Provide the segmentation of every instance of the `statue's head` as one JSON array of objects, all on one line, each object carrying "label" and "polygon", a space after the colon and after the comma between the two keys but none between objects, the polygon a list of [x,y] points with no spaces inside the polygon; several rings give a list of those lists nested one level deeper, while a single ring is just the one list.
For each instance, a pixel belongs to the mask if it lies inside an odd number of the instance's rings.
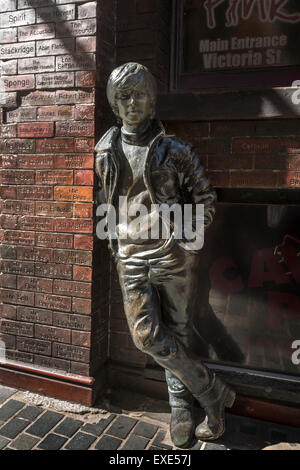
[{"label": "statue's head", "polygon": [[130,62],[120,66],[113,70],[108,80],[107,87],[107,97],[111,107],[116,116],[132,125],[140,123],[146,119],[154,117],[155,112],[156,94],[156,83],[153,76],[145,66],[137,63]]}]

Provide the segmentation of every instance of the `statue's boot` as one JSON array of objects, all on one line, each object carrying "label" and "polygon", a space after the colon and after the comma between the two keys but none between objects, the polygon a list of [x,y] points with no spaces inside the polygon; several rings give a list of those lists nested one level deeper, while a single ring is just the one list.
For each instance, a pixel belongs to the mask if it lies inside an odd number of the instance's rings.
[{"label": "statue's boot", "polygon": [[203,422],[196,427],[195,435],[200,440],[214,440],[219,438],[225,431],[225,407],[232,407],[236,397],[236,393],[220,379],[215,376],[214,375],[211,384],[207,390],[200,395],[195,397],[203,408],[206,416]]},{"label": "statue's boot", "polygon": [[170,434],[172,441],[176,447],[183,448],[187,448],[191,447],[195,440],[195,431],[194,408],[193,406],[195,401],[193,396],[180,380],[171,373],[166,370],[166,377],[168,385],[169,399],[169,403],[171,407]]}]

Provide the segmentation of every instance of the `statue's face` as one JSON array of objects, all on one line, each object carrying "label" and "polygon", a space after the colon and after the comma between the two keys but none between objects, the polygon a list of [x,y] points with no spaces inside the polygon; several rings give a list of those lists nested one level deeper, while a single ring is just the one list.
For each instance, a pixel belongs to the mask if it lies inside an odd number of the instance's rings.
[{"label": "statue's face", "polygon": [[141,80],[134,86],[127,87],[117,93],[116,100],[119,112],[120,117],[124,123],[131,125],[138,125],[150,116],[152,112],[152,106],[151,99],[147,90],[145,86]]}]

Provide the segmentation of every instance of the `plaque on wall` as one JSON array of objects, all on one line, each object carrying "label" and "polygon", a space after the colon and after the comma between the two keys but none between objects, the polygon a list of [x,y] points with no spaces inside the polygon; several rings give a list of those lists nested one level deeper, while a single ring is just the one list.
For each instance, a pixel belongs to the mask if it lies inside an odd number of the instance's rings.
[{"label": "plaque on wall", "polygon": [[300,4],[295,0],[178,0],[174,42],[174,88],[184,89],[254,87],[292,86],[293,81],[300,78],[300,55],[299,48]]}]

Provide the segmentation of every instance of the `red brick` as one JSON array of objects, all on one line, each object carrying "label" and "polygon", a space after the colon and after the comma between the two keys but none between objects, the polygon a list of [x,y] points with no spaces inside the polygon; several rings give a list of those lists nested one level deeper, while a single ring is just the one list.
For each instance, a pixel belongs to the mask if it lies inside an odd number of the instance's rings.
[{"label": "red brick", "polygon": [[16,289],[17,287],[17,275],[7,274],[0,273],[0,286],[6,288]]},{"label": "red brick", "polygon": [[50,186],[41,186],[29,187],[19,186],[17,189],[17,198],[23,200],[21,199],[38,200],[49,200],[53,199],[53,188]]},{"label": "red brick", "polygon": [[255,169],[276,170],[282,169],[283,167],[283,161],[281,156],[277,155],[260,155],[254,157],[254,161]]},{"label": "red brick", "polygon": [[51,342],[47,341],[39,340],[31,338],[17,338],[17,346],[18,350],[22,351],[31,352],[35,354],[41,354],[50,356],[51,354]]},{"label": "red brick", "polygon": [[18,124],[18,137],[50,137],[54,135],[54,124],[52,123],[24,123],[22,124]]},{"label": "red brick", "polygon": [[73,266],[73,280],[82,281],[88,281],[86,282],[92,281],[92,269],[88,267],[78,266]]},{"label": "red brick", "polygon": [[59,139],[49,139],[37,140],[36,145],[36,149],[37,153],[50,153],[73,152],[74,150],[74,140],[69,138],[61,138]]},{"label": "red brick", "polygon": [[30,307],[19,306],[18,308],[17,306],[17,319],[19,320],[33,323],[52,324],[52,311],[47,310],[43,309],[38,309]]},{"label": "red brick", "polygon": [[36,215],[41,215],[55,217],[72,217],[73,207],[72,203],[64,203],[40,202],[36,202],[35,205],[35,211]]},{"label": "red brick", "polygon": [[26,305],[34,305],[34,293],[19,291],[12,290],[8,289],[1,289],[0,292],[0,301],[6,303]]},{"label": "red brick", "polygon": [[72,154],[68,155],[60,155],[54,156],[54,164],[55,168],[89,168],[93,168],[94,166],[94,158],[93,154]]},{"label": "red brick", "polygon": [[38,170],[36,173],[36,184],[49,184],[72,185],[73,183],[73,171],[71,170],[48,170],[50,171],[45,170],[41,171],[42,170]]},{"label": "red brick", "polygon": [[89,2],[78,6],[78,19],[80,19],[91,18],[96,17],[96,12],[97,2],[95,1],[91,2]]},{"label": "red brick", "polygon": [[300,154],[300,139],[298,138],[283,138],[282,141],[282,150],[284,153],[291,154]]},{"label": "red brick", "polygon": [[78,346],[70,345],[65,344],[53,343],[53,356],[56,357],[68,359],[73,360],[80,362],[82,362],[89,363],[90,355],[90,350],[87,348],[83,348]]},{"label": "red brick", "polygon": [[61,263],[70,265],[72,264],[76,264],[86,266],[91,266],[92,264],[92,253],[90,252],[75,250],[54,250],[54,261],[57,263]]},{"label": "red brick", "polygon": [[35,266],[35,275],[43,277],[49,277],[57,279],[70,279],[71,281],[72,275],[72,266],[64,265],[65,264],[47,263],[36,263]]},{"label": "red brick", "polygon": [[208,175],[212,186],[217,187],[228,187],[229,185],[229,171],[208,171]]},{"label": "red brick", "polygon": [[12,59],[14,60],[8,60],[4,62],[3,60],[2,64],[2,75],[16,75],[17,73],[17,59]]},{"label": "red brick", "polygon": [[91,296],[91,283],[87,283],[74,281],[62,280],[54,280],[53,287],[53,293],[65,295],[77,296],[78,297],[90,298]]},{"label": "red brick", "polygon": [[61,359],[49,357],[34,354],[34,364],[36,364],[49,369],[62,370],[65,372],[69,372],[71,371],[70,366],[70,361],[68,361]]},{"label": "red brick", "polygon": [[49,231],[53,231],[54,227],[55,220],[53,218],[30,216],[22,216],[24,217],[19,217],[18,224],[18,228],[22,230],[30,230]]},{"label": "red brick", "polygon": [[88,250],[92,250],[93,248],[93,237],[88,235],[75,235],[74,238],[74,248],[77,249]]},{"label": "red brick", "polygon": [[90,376],[90,366],[89,364],[79,363],[71,361],[71,373],[82,376]]},{"label": "red brick", "polygon": [[91,345],[91,334],[87,332],[73,331],[72,332],[72,344],[85,347],[90,347]]},{"label": "red brick", "polygon": [[36,236],[36,246],[41,246],[57,248],[73,248],[73,235],[66,234],[44,233],[38,233],[37,231]]},{"label": "red brick", "polygon": [[34,245],[35,241],[35,232],[28,232],[13,230],[5,230],[3,236],[3,243],[17,245],[30,245],[30,246]]},{"label": "red brick", "polygon": [[13,320],[16,319],[16,306],[5,304],[0,304],[0,318],[4,318]]},{"label": "red brick", "polygon": [[49,309],[70,312],[71,310],[71,298],[67,297],[64,297],[60,295],[40,294],[35,294],[35,306],[38,307],[48,308]]},{"label": "red brick", "polygon": [[[25,247],[17,247],[17,259],[24,260],[30,260],[38,262],[42,262],[47,263],[47,266],[53,259],[53,250],[50,248]],[[36,275],[40,275],[36,272],[35,273]]]},{"label": "red brick", "polygon": [[76,51],[77,53],[94,52],[96,51],[96,37],[79,37],[81,38],[76,38]]},{"label": "red brick", "polygon": [[55,104],[56,100],[56,95],[55,91],[33,91],[25,96],[21,97],[21,105],[24,106],[36,106],[45,105],[43,106]]},{"label": "red brick", "polygon": [[19,170],[10,169],[6,170],[0,170],[0,182],[6,184],[4,183],[11,184],[15,184],[19,185],[26,184],[30,185],[34,184],[35,180],[35,173],[34,171],[26,170]]},{"label": "red brick", "polygon": [[241,171],[231,172],[230,178],[230,182],[232,187],[276,187],[277,183],[277,173],[270,171],[266,171],[262,170],[260,171],[256,170],[254,171]]},{"label": "red brick", "polygon": [[56,103],[59,104],[77,104],[77,105],[81,103],[94,103],[95,99],[95,90],[93,89],[92,91],[80,90],[58,90],[56,93]]},{"label": "red brick", "polygon": [[34,202],[24,201],[7,200],[3,201],[2,211],[3,213],[12,214],[17,214],[21,215],[28,214],[33,214],[34,212]]},{"label": "red brick", "polygon": [[15,124],[1,124],[0,127],[0,137],[3,138],[12,138],[16,137],[17,130]]},{"label": "red brick", "polygon": [[95,140],[91,138],[75,138],[74,141],[75,148],[75,152],[93,152],[94,150],[95,144]]},{"label": "red brick", "polygon": [[74,114],[74,107],[72,106],[45,106],[38,108],[37,114],[40,119],[48,121],[67,120],[72,119]]},{"label": "red brick", "polygon": [[48,293],[52,293],[52,288],[53,280],[49,279],[42,279],[34,277],[20,276],[18,276],[17,285],[18,290],[26,290],[40,292]]},{"label": "red brick", "polygon": [[76,86],[79,87],[92,87],[96,86],[96,72],[92,71],[90,72],[86,72],[78,71],[80,72],[76,72]]},{"label": "red brick", "polygon": [[92,186],[94,183],[94,172],[90,170],[91,171],[75,171],[74,176],[74,184],[77,185],[87,185]]},{"label": "red brick", "polygon": [[1,184],[0,187],[0,197],[3,199],[16,199],[17,195],[17,188],[12,186],[6,186]]},{"label": "red brick", "polygon": [[1,325],[1,330],[3,333],[10,334],[33,337],[33,325],[29,323],[22,322],[10,320],[2,320]]},{"label": "red brick", "polygon": [[[71,314],[56,312],[53,313],[53,325],[58,326],[64,328],[85,331],[91,331],[91,317],[84,315],[79,315],[73,314],[73,309]],[[86,302],[90,302],[88,299]]]},{"label": "red brick", "polygon": [[93,136],[95,133],[94,125],[94,121],[62,121],[56,123],[56,135],[59,136]]},{"label": "red brick", "polygon": [[57,218],[55,224],[55,231],[58,232],[70,232],[93,233],[93,221],[89,219],[67,218]]},{"label": "red brick", "polygon": [[75,114],[74,116],[75,120],[92,120],[94,119],[95,107],[94,105],[89,105],[83,104],[85,105],[77,105],[75,109]]},{"label": "red brick", "polygon": [[36,154],[32,155],[28,154],[30,155],[18,155],[18,167],[21,168],[32,168],[36,169],[41,168],[52,168],[53,166],[53,155],[40,155]]},{"label": "red brick", "polygon": [[237,169],[251,169],[253,165],[253,157],[248,155],[242,156],[221,155],[215,156],[217,155],[212,155],[208,157],[208,169],[216,170]]},{"label": "red brick", "polygon": [[83,204],[78,203],[74,204],[74,217],[85,218],[92,218],[93,216],[93,205],[91,204],[86,203],[84,204]]},{"label": "red brick", "polygon": [[50,23],[48,24],[40,24],[27,26],[23,26],[18,28],[18,38],[20,42],[22,41],[35,40],[50,39],[55,37],[55,25],[54,23]]},{"label": "red brick", "polygon": [[232,138],[232,152],[238,154],[246,154],[250,155],[252,154],[256,155],[263,154],[274,154],[278,153],[279,149],[279,140],[275,138]]},{"label": "red brick", "polygon": [[92,312],[92,301],[87,299],[83,299],[73,298],[72,303],[72,312],[79,313],[81,313],[85,315],[90,315]]},{"label": "red brick", "polygon": [[36,85],[36,89],[43,89],[43,88],[47,89],[52,88],[52,89],[63,88],[67,88],[74,87],[74,72],[57,72],[53,73],[49,73],[37,74]]},{"label": "red brick", "polygon": [[14,349],[16,346],[16,336],[14,336],[7,334],[3,334],[2,332],[1,337],[0,335],[2,341],[4,342],[7,349],[9,348]]},{"label": "red brick", "polygon": [[12,260],[1,260],[1,269],[3,273],[16,274],[33,275],[34,273],[34,263],[26,261]]},{"label": "red brick", "polygon": [[67,329],[59,328],[51,326],[37,325],[35,325],[35,336],[36,338],[40,338],[45,340],[56,341],[64,343],[70,343],[71,341],[71,331]]},{"label": "red brick", "polygon": [[287,170],[289,170],[300,171],[300,156],[296,155],[286,155],[282,157],[282,168],[284,168]]},{"label": "red brick", "polygon": [[286,171],[284,172],[280,172],[279,175],[278,185],[279,187],[298,188],[300,187],[300,171],[298,172]]},{"label": "red brick", "polygon": [[3,168],[16,168],[17,166],[17,156],[15,155],[0,155],[0,166]]},{"label": "red brick", "polygon": [[54,188],[54,199],[60,201],[88,202],[93,201],[93,188],[89,187],[71,186],[73,187],[63,186],[58,186]]},{"label": "red brick", "polygon": [[35,76],[32,74],[28,75],[18,75],[1,78],[0,79],[0,91],[11,91],[35,89]]},{"label": "red brick", "polygon": [[80,20],[61,22],[57,24],[56,33],[56,37],[64,37],[69,36],[74,37],[74,35],[78,37],[79,36],[94,35],[96,32],[96,19],[87,19],[85,20]]},{"label": "red brick", "polygon": [[[7,122],[21,122],[36,121],[36,117],[37,111],[35,107],[26,107],[22,108],[23,107],[10,111],[7,112]],[[25,153],[31,153],[23,151],[20,147],[20,150],[16,150],[16,152]],[[26,143],[26,140],[22,142]],[[34,151],[34,147],[33,149],[30,151]]]},{"label": "red brick", "polygon": [[6,215],[2,214],[0,217],[0,224],[1,228],[16,229],[17,227],[17,216],[15,215]]}]

